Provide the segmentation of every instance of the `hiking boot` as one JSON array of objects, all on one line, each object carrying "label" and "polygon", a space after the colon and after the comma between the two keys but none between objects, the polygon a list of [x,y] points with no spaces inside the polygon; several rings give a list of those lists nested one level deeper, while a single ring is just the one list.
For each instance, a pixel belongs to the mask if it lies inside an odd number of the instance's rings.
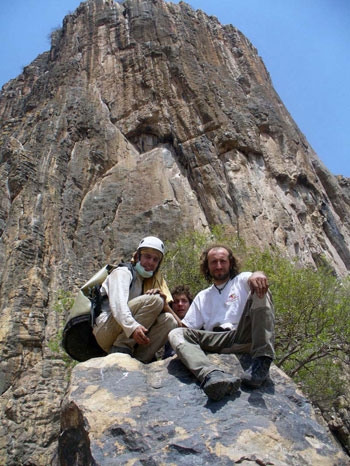
[{"label": "hiking boot", "polygon": [[246,386],[252,388],[257,388],[261,386],[267,379],[269,375],[269,370],[272,360],[271,358],[267,357],[257,357],[252,360],[252,364],[249,369],[245,371],[242,377],[242,383]]},{"label": "hiking boot", "polygon": [[251,367],[253,360],[250,354],[248,353],[240,353],[236,355],[242,367],[243,371],[245,371]]},{"label": "hiking boot", "polygon": [[222,399],[225,395],[230,395],[235,392],[240,388],[241,381],[240,378],[225,373],[221,371],[216,370],[209,373],[206,377],[202,385],[203,390],[210,399],[214,401],[218,401]]}]

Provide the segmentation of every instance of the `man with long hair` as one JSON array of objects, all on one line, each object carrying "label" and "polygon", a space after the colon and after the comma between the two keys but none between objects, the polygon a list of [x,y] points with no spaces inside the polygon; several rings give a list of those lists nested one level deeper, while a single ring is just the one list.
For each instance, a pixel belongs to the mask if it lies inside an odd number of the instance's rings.
[{"label": "man with long hair", "polygon": [[[224,245],[217,244],[209,247],[202,255],[200,268],[203,275],[212,285],[198,293],[182,322],[183,327],[172,330],[169,335],[169,342],[182,362],[199,380],[204,391],[210,399],[217,401],[239,389],[241,382],[249,388],[258,388],[267,380],[271,363],[274,358],[274,312],[271,295],[268,289],[268,280],[263,272],[247,272],[239,273],[238,263],[230,248]],[[228,374],[211,363],[205,352],[222,353],[239,353],[249,355],[251,363],[249,368],[244,373],[242,378]]]}]

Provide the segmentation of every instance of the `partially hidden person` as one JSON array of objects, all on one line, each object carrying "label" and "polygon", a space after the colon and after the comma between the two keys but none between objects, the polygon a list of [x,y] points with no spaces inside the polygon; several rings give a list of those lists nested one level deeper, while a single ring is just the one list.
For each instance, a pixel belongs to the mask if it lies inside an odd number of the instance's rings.
[{"label": "partially hidden person", "polygon": [[[193,300],[193,296],[190,289],[188,285],[177,285],[171,292],[173,299],[172,303],[170,305],[173,311],[179,320],[178,326],[182,327],[182,320],[185,316]],[[165,345],[163,354],[162,359],[165,359],[174,355],[175,352],[168,341]]]}]

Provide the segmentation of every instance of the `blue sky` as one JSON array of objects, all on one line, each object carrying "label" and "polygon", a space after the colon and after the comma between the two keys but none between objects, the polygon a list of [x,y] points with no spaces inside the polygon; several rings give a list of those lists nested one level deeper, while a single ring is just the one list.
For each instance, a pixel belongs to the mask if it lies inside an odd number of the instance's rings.
[{"label": "blue sky", "polygon": [[[231,24],[241,30],[256,47],[270,74],[275,88],[288,110],[307,139],[322,161],[333,174],[341,174],[350,178],[350,0],[192,0],[187,2],[195,9],[200,9],[210,15],[216,16],[222,24]],[[23,67],[29,64],[36,56],[50,48],[49,36],[52,30],[60,26],[65,15],[75,10],[80,5],[80,0],[2,0],[0,20],[0,87],[9,80],[19,75]]]}]

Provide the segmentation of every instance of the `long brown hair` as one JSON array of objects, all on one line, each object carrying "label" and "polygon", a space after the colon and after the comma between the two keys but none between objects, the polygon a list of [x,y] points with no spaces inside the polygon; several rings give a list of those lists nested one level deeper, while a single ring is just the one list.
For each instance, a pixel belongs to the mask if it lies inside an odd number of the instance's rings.
[{"label": "long brown hair", "polygon": [[208,253],[213,249],[221,248],[225,249],[228,253],[230,265],[229,273],[230,279],[234,278],[239,272],[239,266],[238,259],[235,258],[231,249],[225,245],[221,244],[214,244],[210,246],[202,253],[200,261],[200,270],[203,275],[210,284],[212,280],[209,270],[208,263]]}]

